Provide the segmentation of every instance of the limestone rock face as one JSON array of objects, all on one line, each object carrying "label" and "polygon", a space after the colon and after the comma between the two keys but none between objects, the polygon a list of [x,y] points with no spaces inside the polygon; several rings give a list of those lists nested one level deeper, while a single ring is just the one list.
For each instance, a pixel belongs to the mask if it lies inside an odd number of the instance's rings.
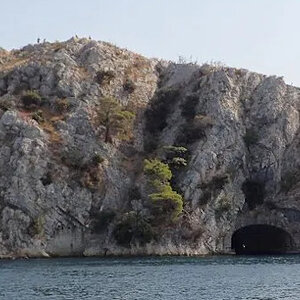
[{"label": "limestone rock face", "polygon": [[[274,76],[270,77],[240,69],[209,65],[179,64],[149,59],[107,43],[81,39],[72,39],[62,43],[46,43],[27,46],[20,50],[0,51],[0,256],[33,256],[129,254],[172,254],[193,255],[230,252],[232,233],[247,225],[264,224],[279,227],[291,235],[296,249],[300,248],[300,179],[300,150],[299,127],[300,89],[285,84],[282,79]],[[177,190],[184,196],[184,211],[174,223],[160,226],[159,235],[145,244],[133,240],[125,246],[117,242],[114,232],[122,216],[134,211],[151,220],[142,166],[145,158],[160,156],[162,146],[185,146],[189,152],[186,166],[174,174]],[[134,125],[129,141],[115,135],[109,143],[105,143],[103,136],[105,128],[97,123],[96,110],[101,108],[100,99],[105,96],[115,97],[122,105],[135,113]],[[153,101],[160,101],[159,95],[165,94],[177,90],[177,96],[169,100],[161,113],[157,113],[156,120],[162,124],[154,135],[147,120]],[[22,102],[22,95],[30,90],[41,96],[41,103],[26,108]],[[155,145],[150,151],[146,146],[155,140]]]}]

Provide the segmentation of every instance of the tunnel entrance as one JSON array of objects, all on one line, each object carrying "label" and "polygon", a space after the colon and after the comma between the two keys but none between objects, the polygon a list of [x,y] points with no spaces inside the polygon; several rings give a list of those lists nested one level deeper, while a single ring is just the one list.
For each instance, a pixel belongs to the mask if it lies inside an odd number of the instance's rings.
[{"label": "tunnel entrance", "polygon": [[275,254],[283,254],[293,250],[293,240],[289,233],[284,230],[274,226],[266,225],[252,225],[243,227],[236,231],[234,233],[231,240],[231,248],[239,255],[252,255]]}]

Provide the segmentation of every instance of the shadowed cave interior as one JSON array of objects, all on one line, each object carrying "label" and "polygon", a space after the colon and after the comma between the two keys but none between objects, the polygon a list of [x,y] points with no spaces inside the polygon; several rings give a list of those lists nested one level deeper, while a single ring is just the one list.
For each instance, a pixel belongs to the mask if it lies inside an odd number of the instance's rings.
[{"label": "shadowed cave interior", "polygon": [[284,254],[288,252],[293,250],[294,243],[292,238],[290,234],[284,230],[280,228],[274,226],[266,225],[250,225],[241,228],[234,232],[231,241],[231,247],[235,252],[236,254],[243,255],[252,255],[275,254]]}]

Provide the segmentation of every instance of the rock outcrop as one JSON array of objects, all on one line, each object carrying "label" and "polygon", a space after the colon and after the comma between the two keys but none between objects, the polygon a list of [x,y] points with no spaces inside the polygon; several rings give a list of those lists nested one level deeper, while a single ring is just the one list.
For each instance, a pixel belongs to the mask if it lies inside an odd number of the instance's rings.
[{"label": "rock outcrop", "polygon": [[[275,226],[285,230],[293,239],[294,251],[300,247],[300,134],[299,127],[300,89],[285,84],[282,78],[274,76],[269,77],[242,69],[236,69],[223,66],[182,64],[149,59],[107,43],[81,39],[72,39],[62,43],[46,43],[26,46],[20,50],[0,51],[0,256],[59,256],[88,255],[157,254],[195,255],[230,252],[232,236],[236,230],[248,225],[263,224]],[[154,157],[164,160],[163,146],[178,146],[187,148],[186,165],[174,171],[171,184],[184,199],[184,208],[179,217],[171,222],[155,222],[149,203],[143,165],[144,159]],[[134,124],[126,139],[116,134],[106,143],[103,138],[105,129],[96,118],[103,97],[114,97],[125,108],[135,114]],[[142,241],[136,236],[125,243],[116,240],[116,231],[122,219],[132,213],[142,217],[146,224],[153,227],[153,237]],[[27,107],[22,100],[27,91],[33,91],[41,100]],[[120,232],[124,236],[134,228],[124,227]]]}]

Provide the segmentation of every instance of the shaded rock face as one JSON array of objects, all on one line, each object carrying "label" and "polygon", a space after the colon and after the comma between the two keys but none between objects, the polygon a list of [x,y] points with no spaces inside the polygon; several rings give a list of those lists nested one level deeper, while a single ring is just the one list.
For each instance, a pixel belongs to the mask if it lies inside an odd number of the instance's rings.
[{"label": "shaded rock face", "polygon": [[[286,231],[293,240],[294,251],[300,248],[300,213],[299,196],[300,162],[299,125],[300,89],[285,84],[281,77],[269,77],[244,70],[209,65],[177,64],[149,59],[106,43],[80,39],[72,39],[63,43],[44,43],[9,52],[1,51],[0,62],[0,256],[36,256],[128,254],[171,254],[194,255],[231,252],[232,237],[237,230],[250,225],[270,225]],[[184,199],[184,210],[177,220],[169,224],[161,224],[155,237],[145,242],[133,239],[126,245],[117,241],[115,234],[118,222],[128,213],[136,212],[151,220],[143,171],[143,159],[151,157],[161,158],[161,147],[171,145],[186,147],[188,151],[187,166],[174,172],[172,184]],[[134,126],[129,141],[114,135],[110,143],[104,143],[102,126],[97,123],[95,111],[101,108],[100,99],[106,96],[115,97],[123,106],[135,112]],[[21,98],[30,89],[41,96],[41,106],[24,107]],[[44,120],[37,119],[40,113]]]}]

